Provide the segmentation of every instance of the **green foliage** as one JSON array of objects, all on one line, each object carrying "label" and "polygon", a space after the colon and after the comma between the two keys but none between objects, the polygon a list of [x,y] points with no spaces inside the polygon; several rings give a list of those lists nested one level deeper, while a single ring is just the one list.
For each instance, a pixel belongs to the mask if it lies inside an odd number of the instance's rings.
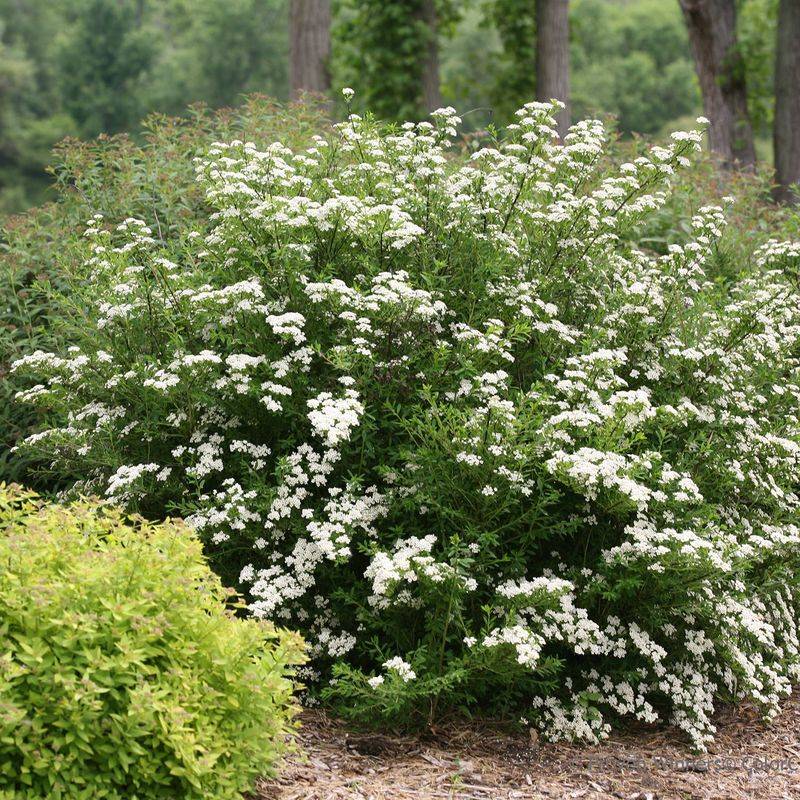
[{"label": "green foliage", "polygon": [[207,0],[174,0],[166,6],[161,23],[169,33],[160,39],[158,58],[153,68],[146,99],[152,108],[170,113],[181,113],[188,103],[201,101],[215,107],[239,103],[242,93],[256,92],[276,98],[285,98],[287,94],[288,32],[287,10],[289,4],[284,0],[228,0],[224,3]]},{"label": "green foliage", "polygon": [[400,0],[393,2],[378,0],[339,0],[336,10],[335,36],[338,51],[335,55],[334,72],[338,85],[358,87],[358,108],[367,108],[378,117],[389,120],[418,119],[425,116],[422,92],[422,76],[424,52],[431,36],[452,25],[458,5],[449,0],[436,0],[436,10],[439,30],[434,34],[423,17],[423,0]]},{"label": "green foliage", "polygon": [[464,131],[483,129],[496,117],[496,109],[492,104],[487,77],[492,75],[501,58],[502,46],[498,31],[486,22],[483,9],[475,5],[467,7],[453,27],[451,34],[444,43],[440,55],[440,68],[442,97],[445,104],[463,109]]},{"label": "green foliage", "polygon": [[22,160],[17,144],[21,131],[18,103],[13,102],[23,93],[30,90],[32,65],[18,50],[0,41],[0,96],[0,130],[14,132],[14,137],[4,137],[0,142],[0,187],[0,213],[7,207],[15,204],[20,201],[16,188],[8,186],[9,181],[7,175],[9,167]]},{"label": "green foliage", "polygon": [[73,19],[57,53],[55,61],[64,108],[76,121],[85,135],[94,136],[102,132],[113,133],[132,127],[143,115],[141,86],[155,56],[154,42],[143,26],[142,11],[143,3],[133,0],[79,0],[72,10]]},{"label": "green foliage", "polygon": [[54,79],[45,65],[45,56],[56,33],[54,6],[38,17],[35,24],[24,10],[28,6],[0,0],[0,217],[9,211],[26,207],[30,202],[41,198],[47,182],[42,167],[48,157],[53,142],[77,130],[69,116],[57,110],[57,92]]},{"label": "green foliage", "polygon": [[616,115],[621,132],[658,133],[668,122],[699,109],[699,97],[687,36],[678,3],[659,0],[636,0],[626,3],[598,3],[594,0],[573,0],[571,11],[572,100],[575,118],[602,113]]},{"label": "green foliage", "polygon": [[494,83],[492,92],[498,120],[506,120],[528,98],[535,95],[536,24],[533,0],[486,0],[485,5],[487,19],[498,31],[502,47],[495,55]]},{"label": "green foliage", "polygon": [[774,84],[775,44],[778,0],[740,0],[738,9],[737,38],[744,64],[748,98],[748,110],[756,133],[769,134],[773,118],[774,104]]},{"label": "green foliage", "polygon": [[303,661],[300,637],[256,621],[239,619],[225,607],[231,597],[205,563],[199,541],[183,526],[173,522],[156,525],[124,518],[120,513],[86,501],[67,506],[44,505],[32,495],[0,485],[0,726],[0,792],[11,791],[14,797],[73,800],[183,798],[235,800],[261,775],[271,772],[284,749],[295,710],[292,701],[292,667]]},{"label": "green foliage", "polygon": [[0,296],[4,315],[0,338],[0,480],[21,481],[41,489],[55,489],[70,476],[40,480],[37,460],[11,452],[17,441],[46,420],[38,412],[15,405],[12,398],[21,385],[8,371],[9,364],[22,352],[61,346],[65,332],[64,319],[80,318],[82,311],[74,306],[67,289],[84,257],[84,241],[79,228],[96,211],[120,220],[132,214],[145,220],[165,238],[208,226],[205,198],[195,179],[192,160],[217,139],[246,139],[265,144],[278,137],[302,144],[319,128],[323,116],[314,105],[282,107],[262,97],[252,96],[238,109],[213,112],[198,106],[182,119],[154,115],[145,120],[141,144],[126,136],[103,137],[87,142],[68,140],[56,149],[53,169],[56,201],[5,221],[0,244]]},{"label": "green foliage", "polygon": [[0,210],[0,214],[21,210],[42,199],[47,185],[45,171],[53,145],[68,134],[92,137],[98,134],[135,130],[139,119],[148,112],[181,113],[189,103],[205,102],[215,107],[239,103],[242,92],[261,91],[283,99],[287,94],[287,0],[234,0],[221,4],[212,0],[169,0],[160,4],[141,0],[28,0],[24,3],[0,0]]}]

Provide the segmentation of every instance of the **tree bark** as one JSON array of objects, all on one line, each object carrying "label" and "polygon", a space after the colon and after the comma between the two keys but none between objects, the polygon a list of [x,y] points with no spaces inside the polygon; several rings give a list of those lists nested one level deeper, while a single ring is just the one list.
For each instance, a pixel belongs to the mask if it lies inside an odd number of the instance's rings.
[{"label": "tree bark", "polygon": [[688,31],[689,39],[702,94],[705,115],[710,121],[709,138],[711,150],[720,157],[724,166],[730,168],[737,164],[741,167],[752,168],[756,162],[752,128],[748,113],[745,74],[736,34],[736,13],[735,0],[679,0]]},{"label": "tree bark", "polygon": [[568,20],[569,0],[536,0],[536,17],[537,35],[536,58],[536,77],[537,99],[546,102],[554,98],[565,103],[565,107],[557,116],[558,132],[562,139],[566,134],[570,124],[569,94],[570,90],[569,67],[569,25]]},{"label": "tree bark", "polygon": [[427,28],[427,39],[423,57],[422,84],[422,91],[424,108],[429,112],[436,110],[442,106],[440,86],[438,41],[438,23],[435,0],[422,0],[421,11],[421,17]]},{"label": "tree bark", "polygon": [[781,0],[778,14],[775,69],[775,114],[773,134],[776,177],[775,199],[780,202],[797,204],[800,197],[797,185],[800,181],[800,2],[796,0]]},{"label": "tree bark", "polygon": [[330,88],[330,77],[328,67],[331,44],[330,35],[331,19],[330,0],[290,0],[290,29],[289,66],[290,94],[292,99],[296,99],[303,92],[326,94]]}]

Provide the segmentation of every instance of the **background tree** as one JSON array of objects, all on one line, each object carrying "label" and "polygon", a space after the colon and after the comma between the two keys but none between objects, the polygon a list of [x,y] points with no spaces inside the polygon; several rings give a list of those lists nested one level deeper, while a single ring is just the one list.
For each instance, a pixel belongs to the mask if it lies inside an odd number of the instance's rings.
[{"label": "background tree", "polygon": [[205,103],[214,107],[238,104],[245,92],[261,92],[282,100],[288,96],[288,0],[161,0],[157,3],[144,0],[0,0],[0,216],[45,200],[50,179],[45,171],[54,144],[68,135],[90,138],[101,132],[138,131],[139,118],[152,111],[183,114],[190,103]]},{"label": "background tree", "polygon": [[705,113],[711,123],[709,135],[711,149],[718,154],[725,166],[739,165],[749,167],[755,164],[755,152],[752,128],[748,113],[745,72],[742,58],[737,45],[735,0],[679,0],[687,26],[693,56],[702,94]]},{"label": "background tree", "polygon": [[422,84],[423,106],[426,111],[434,111],[442,106],[440,80],[438,34],[438,16],[435,0],[421,0],[421,19],[424,27],[422,31],[425,42],[422,70]]},{"label": "background tree", "polygon": [[[0,176],[12,184],[14,174],[24,167],[22,149],[28,115],[22,99],[32,89],[34,66],[19,50],[0,41],[0,128],[5,134],[0,139]],[[0,194],[0,210],[4,205],[19,202],[18,187],[10,186]]]},{"label": "background tree", "polygon": [[337,85],[355,87],[357,107],[368,108],[378,116],[391,120],[420,118],[441,104],[439,65],[439,36],[452,30],[457,6],[449,0],[396,0],[392,3],[381,0],[341,0],[337,7],[335,34],[338,52],[335,63]]},{"label": "background tree", "polygon": [[74,120],[63,110],[53,53],[64,27],[65,9],[59,1],[30,0],[24,3],[17,0],[0,0],[0,216],[7,212],[22,209],[45,198],[49,180],[42,166],[48,161],[53,143],[62,138],[79,132]]},{"label": "background tree", "polygon": [[565,136],[570,124],[570,84],[569,80],[570,68],[569,25],[569,0],[536,0],[536,24],[537,28],[536,51],[536,97],[543,102],[555,99],[565,102],[565,107],[557,116],[558,130],[561,137]]},{"label": "background tree", "polygon": [[168,0],[159,12],[153,8],[149,29],[157,41],[158,57],[152,69],[146,93],[148,105],[159,110],[180,114],[187,103],[201,101],[215,107],[237,103],[243,93],[257,92],[284,99],[288,90],[288,10],[285,0],[227,0],[223,3],[213,0]]},{"label": "background tree", "polygon": [[304,91],[326,94],[331,85],[328,61],[330,57],[331,47],[331,17],[330,0],[291,0],[290,5],[289,38],[289,72],[290,94],[294,98]]},{"label": "background tree", "polygon": [[532,0],[490,0],[485,6],[484,29],[495,29],[499,36],[499,45],[495,51],[492,65],[493,77],[489,101],[493,107],[497,118],[502,122],[526,101],[535,96],[536,88],[536,27],[535,6]]},{"label": "background tree", "polygon": [[661,0],[637,0],[627,3],[598,3],[593,0],[572,0],[570,15],[570,88],[573,119],[615,114],[619,131],[625,135],[636,133],[660,135],[685,122],[690,124],[700,111],[701,103],[686,28],[678,4]]},{"label": "background tree", "polygon": [[796,0],[780,0],[777,30],[775,77],[774,153],[777,184],[774,195],[779,201],[798,203],[798,189],[796,185],[800,180],[800,3]]},{"label": "background tree", "polygon": [[73,5],[73,17],[68,36],[63,38],[57,52],[58,80],[65,109],[88,136],[103,132],[113,133],[133,126],[144,112],[140,87],[155,56],[155,43],[141,24],[137,3],[129,0],[82,0]]}]

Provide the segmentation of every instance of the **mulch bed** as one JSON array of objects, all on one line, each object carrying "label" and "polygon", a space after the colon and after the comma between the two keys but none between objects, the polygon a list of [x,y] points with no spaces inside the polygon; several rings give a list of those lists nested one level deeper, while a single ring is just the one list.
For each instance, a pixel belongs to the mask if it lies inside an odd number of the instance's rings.
[{"label": "mulch bed", "polygon": [[423,798],[448,798],[452,800],[488,800],[562,798],[649,800],[699,799],[708,800],[738,800],[800,798],[800,696],[796,695],[786,703],[783,713],[767,728],[749,706],[722,709],[716,720],[718,735],[707,756],[693,756],[680,732],[667,727],[637,727],[618,732],[603,744],[593,747],[539,742],[527,735],[509,734],[489,725],[467,724],[419,737],[360,733],[320,712],[305,712],[299,737],[300,751],[289,759],[279,777],[261,785],[257,800],[407,800]]}]

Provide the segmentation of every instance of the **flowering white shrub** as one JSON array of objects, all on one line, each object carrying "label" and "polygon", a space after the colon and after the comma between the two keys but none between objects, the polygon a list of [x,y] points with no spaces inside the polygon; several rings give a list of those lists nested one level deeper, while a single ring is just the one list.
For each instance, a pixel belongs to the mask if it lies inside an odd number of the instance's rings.
[{"label": "flowering white shrub", "polygon": [[656,257],[630,243],[637,225],[667,199],[672,176],[700,146],[702,132],[680,134],[631,163],[610,165],[601,122],[578,122],[561,144],[556,140],[552,105],[531,103],[501,139],[463,159],[449,149],[459,120],[450,108],[388,132],[354,115],[302,153],[276,143],[262,152],[247,142],[218,143],[195,165],[212,211],[212,233],[165,240],[134,218],[112,228],[98,215],[87,224],[87,270],[76,288],[83,301],[69,353],[32,353],[15,364],[35,379],[21,399],[62,411],[64,424],[32,435],[24,446],[47,452],[57,470],[76,477],[74,492],[92,491],[151,515],[182,514],[202,534],[220,572],[237,581],[255,614],[301,629],[310,641],[316,664],[308,676],[323,696],[358,715],[430,720],[442,709],[471,707],[526,716],[550,738],[597,740],[616,716],[673,720],[701,750],[714,734],[711,716],[717,699],[752,698],[771,717],[800,674],[798,631],[800,319],[797,285],[800,245],[769,242],[730,286],[705,271],[725,227],[721,207],[698,208],[691,242]]}]

